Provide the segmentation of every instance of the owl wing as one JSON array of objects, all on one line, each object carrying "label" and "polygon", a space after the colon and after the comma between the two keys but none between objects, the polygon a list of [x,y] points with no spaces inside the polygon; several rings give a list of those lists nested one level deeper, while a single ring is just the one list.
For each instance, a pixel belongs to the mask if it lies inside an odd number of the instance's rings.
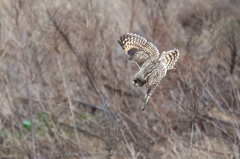
[{"label": "owl wing", "polygon": [[148,83],[149,87],[146,94],[145,99],[146,99],[145,104],[142,110],[144,110],[146,105],[148,102],[148,101],[153,93],[156,89],[158,84],[162,78],[166,75],[167,71],[167,66],[163,63],[161,63],[158,67],[158,68],[153,71],[149,76],[148,79]]},{"label": "owl wing", "polygon": [[141,67],[146,61],[152,57],[158,57],[159,55],[159,51],[152,43],[148,41],[144,38],[138,35],[130,33],[125,33],[127,34],[123,34],[118,41],[118,42],[128,56],[129,61],[131,61],[136,62],[139,67]]},{"label": "owl wing", "polygon": [[174,69],[174,66],[179,57],[179,51],[176,49],[172,50],[166,52],[165,50],[161,55],[160,60],[166,64],[167,65],[167,69],[169,70]]}]

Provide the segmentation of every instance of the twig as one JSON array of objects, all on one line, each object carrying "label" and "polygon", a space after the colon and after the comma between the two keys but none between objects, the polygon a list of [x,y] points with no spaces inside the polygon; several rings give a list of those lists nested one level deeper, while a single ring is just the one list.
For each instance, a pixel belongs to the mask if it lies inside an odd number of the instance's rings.
[{"label": "twig", "polygon": [[73,102],[76,102],[81,104],[85,106],[91,107],[94,113],[95,110],[99,110],[103,111],[103,109],[88,103],[83,102],[79,100],[73,100]]},{"label": "twig", "polygon": [[77,144],[80,152],[80,147],[79,143],[80,145],[80,141],[79,139],[77,130],[76,125],[75,117],[73,111],[74,108],[73,107],[71,97],[67,87],[65,76],[64,76],[61,63],[58,55],[57,54],[58,65],[60,72],[61,75],[63,80],[63,84],[66,91],[67,96],[69,105],[70,106],[70,110],[73,122],[75,137],[76,135]]}]

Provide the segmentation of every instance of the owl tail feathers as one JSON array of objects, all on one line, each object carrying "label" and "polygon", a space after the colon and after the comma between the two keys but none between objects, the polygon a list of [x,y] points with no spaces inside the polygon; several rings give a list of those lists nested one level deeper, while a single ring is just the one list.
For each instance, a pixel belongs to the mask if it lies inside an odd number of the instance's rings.
[{"label": "owl tail feathers", "polygon": [[142,111],[144,111],[146,106],[148,102],[148,101],[155,90],[156,88],[156,86],[152,87],[150,87],[147,91],[145,98],[146,99],[143,109],[142,107]]},{"label": "owl tail feathers", "polygon": [[142,109],[142,111],[144,111],[147,104],[146,103]]},{"label": "owl tail feathers", "polygon": [[161,58],[162,59],[164,63],[166,63],[168,71],[169,70],[175,70],[174,66],[176,62],[178,59],[179,55],[179,51],[176,49],[168,51],[167,52],[165,51],[162,53]]},{"label": "owl tail feathers", "polygon": [[149,88],[146,94],[145,99],[146,99],[145,101],[144,108],[143,106],[142,111],[144,111],[149,99],[152,94],[153,93],[152,88]]}]

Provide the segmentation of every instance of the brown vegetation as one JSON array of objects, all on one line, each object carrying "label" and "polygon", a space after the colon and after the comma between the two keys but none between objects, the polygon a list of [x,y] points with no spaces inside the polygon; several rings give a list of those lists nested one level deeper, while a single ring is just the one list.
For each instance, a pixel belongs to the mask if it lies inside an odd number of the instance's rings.
[{"label": "brown vegetation", "polygon": [[[62,159],[85,158],[93,159],[104,158],[157,158],[209,158],[240,158],[240,153],[240,41],[240,2],[231,0],[191,1],[139,0],[107,1],[95,0],[59,0],[51,1],[43,0],[39,1],[29,0],[1,0],[0,5],[0,131],[0,158],[8,159],[32,158],[37,159],[57,158]],[[162,51],[177,48],[180,52],[180,57],[176,65],[177,71],[169,71],[167,75],[162,81],[150,100],[146,110],[142,112],[146,87],[140,88],[134,87],[131,81],[132,75],[139,70],[134,63],[129,63],[123,51],[117,42],[120,35],[127,32],[132,32],[142,35],[155,44]]]}]

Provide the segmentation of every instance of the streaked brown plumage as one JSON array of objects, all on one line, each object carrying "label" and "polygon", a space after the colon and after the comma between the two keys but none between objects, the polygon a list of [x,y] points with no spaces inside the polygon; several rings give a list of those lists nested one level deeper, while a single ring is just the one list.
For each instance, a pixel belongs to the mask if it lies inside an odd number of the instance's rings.
[{"label": "streaked brown plumage", "polygon": [[[166,75],[167,71],[168,70],[175,69],[174,66],[179,56],[179,51],[176,49],[162,52],[161,56],[160,57],[159,50],[150,42],[149,42],[144,38],[138,35],[130,33],[127,33],[122,35],[118,41],[118,42],[121,46],[128,56],[128,60],[136,63],[139,67],[139,72],[136,73],[133,77],[133,83],[136,87],[140,87],[147,83],[149,87],[145,97],[146,99],[145,104],[146,105],[153,92],[154,92],[160,80]],[[144,105],[143,111],[145,109]]]}]

